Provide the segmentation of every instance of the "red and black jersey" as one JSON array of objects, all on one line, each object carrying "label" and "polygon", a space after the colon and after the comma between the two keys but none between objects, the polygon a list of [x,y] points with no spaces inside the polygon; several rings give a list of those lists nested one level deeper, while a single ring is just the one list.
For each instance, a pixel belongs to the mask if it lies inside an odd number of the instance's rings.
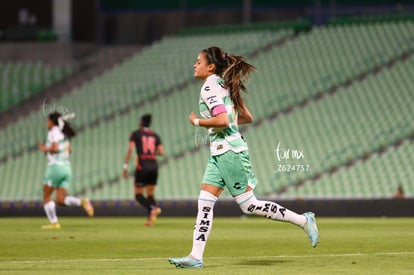
[{"label": "red and black jersey", "polygon": [[137,169],[147,169],[152,170],[158,168],[158,164],[156,158],[157,149],[158,145],[162,144],[159,135],[153,131],[147,128],[143,128],[133,132],[130,136],[129,140],[135,143],[137,158]]}]

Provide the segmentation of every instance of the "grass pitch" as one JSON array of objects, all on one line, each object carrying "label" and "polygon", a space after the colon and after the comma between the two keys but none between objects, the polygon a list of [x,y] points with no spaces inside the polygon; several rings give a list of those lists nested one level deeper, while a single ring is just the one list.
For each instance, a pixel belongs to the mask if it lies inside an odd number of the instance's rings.
[{"label": "grass pitch", "polygon": [[289,224],[270,221],[262,218],[250,217],[245,219],[235,218],[215,218],[213,228],[206,250],[203,269],[177,269],[166,260],[170,257],[179,257],[187,255],[191,249],[194,218],[166,218],[161,216],[153,227],[144,227],[145,218],[82,218],[60,217],[61,230],[43,230],[39,227],[47,222],[46,218],[0,218],[0,274],[7,274],[247,274],[414,274],[414,218],[317,218],[321,236],[319,246],[313,249],[307,236],[301,229]]}]

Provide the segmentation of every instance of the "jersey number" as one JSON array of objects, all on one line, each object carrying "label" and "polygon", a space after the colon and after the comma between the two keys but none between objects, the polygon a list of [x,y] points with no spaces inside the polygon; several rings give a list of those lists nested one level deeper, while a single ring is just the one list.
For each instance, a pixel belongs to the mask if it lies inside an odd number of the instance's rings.
[{"label": "jersey number", "polygon": [[142,136],[141,140],[142,142],[142,150],[144,154],[149,154],[153,155],[155,154],[156,146],[156,138],[152,136]]}]

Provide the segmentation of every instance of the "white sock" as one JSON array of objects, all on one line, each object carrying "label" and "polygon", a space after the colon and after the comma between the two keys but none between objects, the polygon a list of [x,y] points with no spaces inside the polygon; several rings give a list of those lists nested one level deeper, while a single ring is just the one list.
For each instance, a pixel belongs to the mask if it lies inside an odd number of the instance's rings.
[{"label": "white sock", "polygon": [[263,216],[271,219],[281,221],[290,222],[299,226],[304,227],[307,218],[303,215],[298,214],[275,203],[274,202],[257,200],[252,190],[245,193],[235,197],[235,199],[242,211],[246,214]]},{"label": "white sock", "polygon": [[81,199],[71,196],[66,196],[64,199],[64,204],[67,206],[80,206],[81,204]]},{"label": "white sock", "polygon": [[50,223],[58,223],[58,219],[56,213],[56,205],[54,201],[50,201],[45,204],[44,205],[44,209],[48,219],[49,219]]},{"label": "white sock", "polygon": [[190,255],[194,258],[198,260],[202,260],[205,247],[206,243],[212,227],[213,223],[213,211],[214,205],[218,198],[206,191],[201,190],[198,200],[198,212],[196,220],[196,224],[194,229],[193,238],[193,246]]}]

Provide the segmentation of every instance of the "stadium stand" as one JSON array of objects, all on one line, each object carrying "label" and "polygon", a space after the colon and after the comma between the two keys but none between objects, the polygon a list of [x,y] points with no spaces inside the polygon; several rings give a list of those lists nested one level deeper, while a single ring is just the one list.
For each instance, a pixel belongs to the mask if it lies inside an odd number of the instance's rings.
[{"label": "stadium stand", "polygon": [[[414,131],[414,125],[412,121],[411,108],[414,99],[410,88],[414,85],[413,80],[406,74],[402,74],[401,71],[410,72],[414,67],[414,58],[412,57],[396,65],[390,70],[386,69],[354,85],[337,90],[335,94],[327,96],[292,112],[281,116],[277,120],[264,123],[256,129],[250,140],[252,158],[263,164],[273,163],[274,170],[267,166],[267,177],[259,170],[269,193],[276,192],[280,195],[284,188],[295,184],[302,178],[310,179],[318,174],[329,173],[336,167],[349,165],[350,161],[362,158],[371,152],[377,152],[402,140],[410,138]],[[275,154],[268,154],[269,150],[276,149],[279,141],[285,150],[290,149],[300,150],[304,152],[305,158],[298,160],[278,161]],[[285,172],[269,173],[276,170],[279,165],[311,164],[309,173]],[[250,132],[245,135],[251,137]],[[381,195],[386,196],[386,192]]]},{"label": "stadium stand", "polygon": [[[128,112],[120,118],[123,128],[115,132],[112,127],[118,128],[116,121],[104,119],[123,112],[136,105],[142,106],[141,111],[166,110],[165,116],[160,116],[167,118],[171,113],[184,112],[182,117],[187,117],[187,109],[177,108],[182,102],[179,96],[173,94],[175,99],[163,101],[157,100],[161,94],[167,93],[171,90],[181,92],[181,83],[194,82],[191,76],[191,66],[198,51],[212,40],[213,36],[204,36],[195,40],[189,37],[176,38],[170,37],[153,46],[130,60],[79,88],[69,95],[49,103],[46,110],[59,109],[77,114],[76,124],[84,129],[92,127],[89,132],[85,130],[87,134],[78,136],[74,143],[74,148],[78,143],[79,149],[74,149],[74,171],[81,175],[83,184],[87,187],[113,177],[117,174],[117,166],[110,161],[117,152],[123,154],[129,133],[137,126],[137,114]],[[41,108],[24,119],[3,129],[1,133],[2,146],[1,155],[11,163],[15,161],[11,156],[27,151],[32,151],[37,145],[33,142],[43,140],[45,134],[44,123],[45,117],[45,109]],[[265,46],[293,33],[289,30],[282,30],[274,34],[269,31],[239,34],[229,35],[214,36],[216,43],[224,44],[229,50],[240,51],[244,54],[257,49],[258,45]],[[78,162],[75,156],[77,151],[82,152],[95,152]],[[169,125],[177,124],[172,120],[159,119],[159,123],[164,123],[162,129],[169,129]],[[165,138],[166,147],[173,148],[178,144],[176,140]],[[185,93],[195,95],[199,88],[197,83],[197,88],[187,89]],[[165,52],[171,52],[167,60],[158,58]],[[38,155],[38,163],[44,163],[37,151],[28,153]],[[188,149],[192,139],[190,131],[188,142],[183,144]],[[107,136],[115,138],[117,142],[108,142]],[[252,38],[259,43],[251,46]],[[153,98],[154,104],[146,104]],[[94,125],[97,121],[104,122],[98,125]],[[193,98],[187,102],[195,102]],[[168,137],[170,133],[161,135]],[[75,164],[79,162],[79,170]],[[123,157],[119,156],[115,162]],[[102,162],[97,163],[95,158]]]},{"label": "stadium stand", "polygon": [[31,63],[0,63],[0,111],[8,109],[31,96],[32,94],[40,92],[43,89],[71,74],[71,67],[52,67],[40,62],[33,62]]},{"label": "stadium stand", "polygon": [[264,100],[260,97],[249,98],[255,109],[256,116],[266,115],[266,113],[256,113],[261,112],[286,109],[293,105],[297,105],[310,98],[318,96],[334,87],[358,76],[363,72],[367,72],[405,53],[414,49],[412,33],[414,32],[414,25],[412,21],[394,22],[386,24],[380,23],[361,25],[349,25],[338,27],[315,28],[310,32],[305,34],[290,42],[288,46],[279,48],[273,48],[268,54],[258,57],[254,62],[260,72],[254,77],[255,85],[253,93],[265,96],[273,90],[275,94]]},{"label": "stadium stand", "polygon": [[[129,134],[137,125],[139,116],[147,111],[154,114],[153,128],[159,132],[165,145],[167,156],[161,159],[160,183],[157,195],[159,199],[183,199],[196,197],[208,153],[205,130],[191,127],[186,121],[190,110],[196,111],[200,83],[192,79],[191,66],[198,51],[213,41],[228,51],[248,56],[250,62],[256,66],[259,72],[253,76],[246,99],[257,121],[243,130],[251,149],[250,153],[254,169],[260,182],[257,195],[293,198],[302,197],[389,197],[398,183],[404,185],[407,196],[413,196],[413,191],[404,180],[410,178],[410,172],[402,172],[395,161],[401,156],[409,160],[411,156],[403,153],[412,150],[411,138],[414,131],[412,112],[414,83],[411,77],[414,67],[414,23],[410,20],[386,21],[348,24],[314,28],[308,32],[296,36],[294,28],[285,29],[213,34],[189,34],[167,37],[145,49],[117,67],[81,86],[68,95],[50,102],[49,107],[64,108],[77,114],[74,124],[81,130],[74,142],[73,166],[75,178],[71,193],[86,195],[96,200],[129,199],[133,196],[131,182],[120,178],[121,166]],[[45,133],[43,110],[38,110],[25,119],[8,126],[1,131],[0,172],[13,186],[1,185],[1,200],[37,200],[41,198],[40,180],[45,166],[44,156],[32,150],[36,141],[43,141]],[[373,188],[376,171],[389,162],[396,166],[394,174],[402,175],[394,180],[381,180],[381,188]],[[305,154],[303,159],[279,162],[274,151],[279,143],[284,149],[301,150]],[[310,164],[309,172],[275,172],[278,164]],[[21,166],[26,168],[20,173]]]},{"label": "stadium stand", "polygon": [[[116,68],[82,86],[77,88],[68,96],[49,103],[48,109],[63,109],[67,112],[74,112],[78,114],[77,119],[77,125],[88,125],[101,118],[113,115],[122,110],[143,102],[158,94],[166,93],[170,89],[175,89],[189,81],[191,74],[191,69],[196,53],[213,39],[213,35],[195,39],[190,37],[174,38],[166,38],[161,42],[152,46],[141,54],[137,55]],[[214,36],[215,42],[223,45],[230,49],[244,53],[251,51],[261,45],[265,45],[286,35],[290,31],[281,31],[276,35],[272,35],[272,32],[267,31],[260,33],[235,34],[229,39],[229,35]],[[33,133],[37,139],[44,135],[42,127],[32,127],[28,125],[36,125],[37,121],[43,114],[43,110],[39,110],[37,113],[4,129],[0,135],[2,142],[6,144],[12,143],[16,136],[13,132],[19,131],[18,136],[25,140],[23,147],[13,148],[14,152],[0,152],[0,158],[8,154],[22,150],[33,142]],[[170,53],[167,58],[160,58],[166,52]],[[248,41],[259,41],[253,45]]]},{"label": "stadium stand", "polygon": [[412,141],[407,141],[397,147],[392,147],[382,154],[374,154],[368,161],[360,160],[356,161],[354,165],[350,167],[344,167],[333,174],[327,174],[310,184],[307,184],[295,189],[291,189],[286,192],[286,197],[297,198],[305,197],[310,198],[374,198],[383,198],[390,197],[400,185],[406,194],[413,194],[413,186],[411,182],[414,175],[412,169],[408,169],[413,161],[414,151],[414,146]]}]

